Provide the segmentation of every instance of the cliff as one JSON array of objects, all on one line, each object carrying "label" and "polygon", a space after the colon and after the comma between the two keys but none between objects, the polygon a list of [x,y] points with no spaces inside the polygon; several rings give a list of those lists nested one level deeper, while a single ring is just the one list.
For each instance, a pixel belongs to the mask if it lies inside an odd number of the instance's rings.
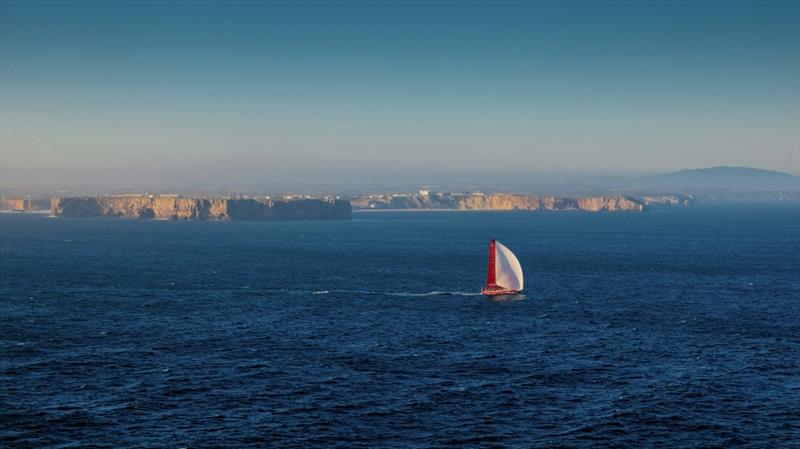
[{"label": "cliff", "polygon": [[446,209],[469,210],[526,210],[533,211],[540,210],[561,211],[565,210],[600,211],[633,211],[640,212],[645,210],[645,204],[633,198],[622,196],[613,196],[573,198],[511,194],[451,194],[433,193],[425,194],[373,195],[352,200],[353,207],[367,209]]},{"label": "cliff", "polygon": [[506,194],[493,194],[489,195],[472,195],[458,201],[458,209],[471,210],[549,210],[553,211],[568,210],[578,210],[595,212],[600,211],[644,211],[644,205],[636,200],[622,196],[573,198],[544,197]]},{"label": "cliff", "polygon": [[0,200],[0,210],[7,211],[26,211],[26,200],[22,198],[4,198]]},{"label": "cliff", "polygon": [[48,210],[50,203],[50,199],[43,199],[39,198],[35,199],[17,198],[0,198],[0,211],[8,211],[31,212],[44,211]]},{"label": "cliff", "polygon": [[72,217],[119,217],[157,219],[226,220],[302,220],[351,219],[351,205],[348,201],[313,199],[305,199],[282,201],[275,201],[268,199],[247,199],[201,198],[170,196],[105,196],[103,197],[80,197],[52,198],[51,203],[51,214],[55,216]]}]

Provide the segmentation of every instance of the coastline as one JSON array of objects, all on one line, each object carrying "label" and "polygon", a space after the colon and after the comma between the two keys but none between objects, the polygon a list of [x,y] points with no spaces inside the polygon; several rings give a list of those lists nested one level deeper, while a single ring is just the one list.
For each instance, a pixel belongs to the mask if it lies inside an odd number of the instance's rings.
[{"label": "coastline", "polygon": [[364,209],[357,209],[353,208],[352,213],[365,212],[371,213],[388,212],[479,212],[502,211],[513,211],[511,210],[502,210],[498,209],[494,210],[465,209],[441,208],[398,208]]},{"label": "coastline", "polygon": [[586,212],[590,213],[603,212],[609,212],[607,211],[595,211],[579,209],[560,209],[556,210],[548,209],[465,209],[443,208],[404,208],[382,209],[357,209],[353,208],[352,213],[366,212],[369,213],[392,212],[472,212],[476,213],[481,212]]},{"label": "coastline", "polygon": [[0,213],[5,214],[50,214],[50,210],[42,210],[30,211],[8,210],[0,210]]}]

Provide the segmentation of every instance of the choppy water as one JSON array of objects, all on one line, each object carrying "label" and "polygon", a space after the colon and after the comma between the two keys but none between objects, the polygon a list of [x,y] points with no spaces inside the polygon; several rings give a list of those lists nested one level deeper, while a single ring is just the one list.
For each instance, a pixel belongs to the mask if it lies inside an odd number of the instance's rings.
[{"label": "choppy water", "polygon": [[[740,206],[656,211],[644,214],[527,213],[358,213],[352,222],[215,223],[46,218],[42,216],[0,215],[0,446],[13,447],[479,447],[797,447],[800,436],[800,212],[797,207]],[[486,241],[495,236],[518,254],[527,277],[525,295],[493,302],[477,295],[485,275]]]}]

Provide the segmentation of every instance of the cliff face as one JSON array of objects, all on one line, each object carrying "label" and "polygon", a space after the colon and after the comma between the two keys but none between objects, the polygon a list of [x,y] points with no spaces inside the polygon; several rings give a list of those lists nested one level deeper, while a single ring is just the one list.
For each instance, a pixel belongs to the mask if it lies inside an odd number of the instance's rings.
[{"label": "cliff face", "polygon": [[46,199],[6,198],[0,198],[0,211],[25,211],[29,212],[38,211],[44,211],[48,209],[50,205],[50,201]]},{"label": "cliff face", "polygon": [[507,194],[440,194],[422,195],[412,194],[410,195],[388,195],[365,197],[353,200],[353,204],[355,208],[386,209],[390,208],[405,209],[436,209],[481,210],[546,210],[559,211],[564,210],[603,211],[634,211],[639,212],[645,210],[645,204],[635,199],[623,196],[589,197],[576,199],[572,198],[549,197],[529,195]]},{"label": "cliff face", "polygon": [[577,204],[577,209],[588,211],[645,211],[645,205],[637,200],[628,197],[620,196],[612,196],[608,197],[594,197],[580,198],[576,200]]},{"label": "cliff face", "polygon": [[505,194],[493,194],[489,195],[474,195],[468,196],[458,201],[457,206],[458,209],[472,210],[559,210],[567,208],[567,203],[569,200],[558,198],[529,196]]},{"label": "cliff face", "polygon": [[22,211],[26,210],[25,205],[26,202],[25,199],[19,198],[4,198],[0,200],[0,210]]},{"label": "cliff face", "polygon": [[604,197],[566,198],[503,194],[492,194],[490,195],[472,195],[458,201],[458,209],[473,210],[549,210],[553,211],[562,210],[579,210],[595,212],[600,211],[644,211],[644,204],[630,198],[619,196]]},{"label": "cliff face", "polygon": [[351,207],[349,202],[312,199],[281,201],[246,199],[163,197],[133,196],[125,197],[87,197],[53,198],[51,202],[51,213],[56,216],[73,217],[117,217],[163,219],[222,220],[266,220],[351,219]]}]

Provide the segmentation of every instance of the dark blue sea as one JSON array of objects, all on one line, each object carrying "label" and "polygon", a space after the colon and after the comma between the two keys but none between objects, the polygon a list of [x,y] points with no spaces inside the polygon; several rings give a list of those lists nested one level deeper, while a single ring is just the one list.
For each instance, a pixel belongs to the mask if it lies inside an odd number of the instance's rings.
[{"label": "dark blue sea", "polygon": [[[796,206],[699,206],[694,208],[654,210],[646,213],[361,212],[351,221],[260,222],[194,222],[111,219],[53,219],[42,215],[0,214],[0,447],[343,448],[534,447],[761,448],[800,447],[800,209]],[[525,294],[492,301],[477,294],[485,278],[487,243],[495,237],[518,254],[527,280]]]}]

